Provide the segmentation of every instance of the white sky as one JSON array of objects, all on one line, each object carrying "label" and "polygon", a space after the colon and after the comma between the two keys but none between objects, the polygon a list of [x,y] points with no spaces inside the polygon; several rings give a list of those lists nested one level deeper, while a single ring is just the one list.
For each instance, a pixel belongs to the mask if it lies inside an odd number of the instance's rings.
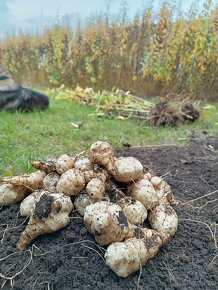
[{"label": "white sky", "polygon": [[[128,6],[128,15],[134,15],[137,11],[141,11],[143,6],[147,3],[152,3],[156,9],[163,1],[159,0],[117,0],[0,0],[0,37],[4,36],[6,31],[18,31],[21,29],[26,32],[39,30],[46,25],[50,25],[54,22],[58,14],[60,19],[63,17],[70,19],[71,24],[76,24],[79,19],[83,20],[96,13],[107,10],[108,3],[110,6],[110,13],[113,15],[118,13],[122,4],[126,2]],[[176,3],[180,2],[182,8],[186,13],[193,1],[189,0],[172,0],[170,1]],[[202,7],[203,0],[198,0],[200,7]],[[217,2],[218,0],[213,1]]]}]

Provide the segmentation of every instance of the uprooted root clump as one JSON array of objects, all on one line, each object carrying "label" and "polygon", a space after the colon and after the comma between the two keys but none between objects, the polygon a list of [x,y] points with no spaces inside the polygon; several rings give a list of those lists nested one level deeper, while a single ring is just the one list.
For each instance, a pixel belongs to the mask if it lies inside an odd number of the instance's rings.
[{"label": "uprooted root clump", "polygon": [[193,122],[197,120],[200,116],[200,112],[191,102],[187,102],[183,104],[182,104],[180,109],[176,108],[168,103],[169,102],[163,101],[165,102],[160,102],[157,104],[150,110],[148,120],[148,125],[153,126],[165,126],[178,127],[182,125],[187,122]]}]

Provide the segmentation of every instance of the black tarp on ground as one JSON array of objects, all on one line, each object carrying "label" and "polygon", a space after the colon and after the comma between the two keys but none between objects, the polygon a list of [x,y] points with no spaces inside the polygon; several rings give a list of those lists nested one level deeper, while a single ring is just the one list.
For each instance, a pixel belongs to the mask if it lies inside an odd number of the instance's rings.
[{"label": "black tarp on ground", "polygon": [[0,65],[0,111],[7,110],[12,110],[31,111],[36,110],[34,109],[40,110],[48,108],[49,104],[49,98],[45,94],[31,90],[27,88],[25,88],[18,84],[13,80],[3,67],[4,66]]}]

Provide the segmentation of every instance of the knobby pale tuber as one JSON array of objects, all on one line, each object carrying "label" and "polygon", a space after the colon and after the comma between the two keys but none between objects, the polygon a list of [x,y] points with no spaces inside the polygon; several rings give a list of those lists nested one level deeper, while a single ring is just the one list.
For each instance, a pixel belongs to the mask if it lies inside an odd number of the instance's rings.
[{"label": "knobby pale tuber", "polygon": [[143,171],[143,167],[141,163],[136,159],[133,157],[124,157],[116,158],[114,154],[114,152],[110,145],[106,142],[105,142],[98,141],[91,145],[90,150],[90,157],[93,163],[95,163],[101,166],[104,166],[109,173],[118,181],[123,182],[129,182],[137,179],[141,176]]},{"label": "knobby pale tuber", "polygon": [[130,197],[126,197],[117,201],[117,204],[121,206],[122,209],[128,220],[131,224],[138,225],[143,223],[147,217],[147,210],[141,202]]},{"label": "knobby pale tuber", "polygon": [[106,182],[106,194],[110,199],[110,201],[119,205],[122,209],[128,220],[131,224],[137,225],[142,224],[147,217],[147,210],[141,202],[129,196],[126,196],[123,191],[116,186],[112,180],[110,180]]},{"label": "knobby pale tuber", "polygon": [[58,183],[60,179],[60,175],[55,172],[52,172],[45,176],[45,178],[43,180],[44,189],[51,192],[57,192],[57,189],[56,188]]},{"label": "knobby pale tuber", "polygon": [[108,175],[106,171],[104,170],[97,170],[97,168],[94,174],[95,177],[90,180],[87,185],[86,188],[87,193],[94,202],[100,201],[105,192],[105,184],[108,177]]},{"label": "knobby pale tuber", "polygon": [[107,142],[98,141],[94,143],[93,143],[90,148],[90,158],[92,162],[92,163],[97,164],[106,168],[106,169],[110,174],[113,173],[114,165],[115,158],[113,149],[111,147]]},{"label": "knobby pale tuber", "polygon": [[0,207],[3,206],[10,205],[18,202],[24,199],[27,194],[28,194],[29,190],[25,187],[21,185],[14,185],[6,183],[4,183],[0,185]]},{"label": "knobby pale tuber", "polygon": [[125,239],[134,235],[134,226],[129,223],[127,219],[120,206],[109,202],[102,201],[90,205],[86,207],[84,215],[84,220],[86,227],[90,233],[94,235],[96,241],[101,245],[108,245],[112,243],[112,242],[121,241]]},{"label": "knobby pale tuber", "polygon": [[88,183],[86,187],[87,193],[92,200],[95,201],[99,201],[103,196],[105,192],[105,182],[101,179],[97,177],[95,178],[94,178]]},{"label": "knobby pale tuber", "polygon": [[141,177],[141,176],[143,172],[143,167],[142,165],[136,158],[132,157],[119,157],[114,163],[114,170],[113,175],[116,180],[122,182],[127,183],[136,180]]},{"label": "knobby pale tuber", "polygon": [[37,197],[40,195],[40,191],[35,191],[29,195],[21,202],[20,207],[20,212],[21,216],[27,216],[27,217],[31,215],[31,211],[33,208],[36,202]]},{"label": "knobby pale tuber", "polygon": [[178,224],[178,219],[177,215],[175,211],[170,205],[169,203],[161,203],[156,206],[150,211],[148,215],[148,219],[152,228],[157,231],[161,233],[165,233],[170,235],[174,235],[177,230]]},{"label": "knobby pale tuber", "polygon": [[138,200],[148,209],[152,209],[158,202],[158,197],[156,192],[151,182],[147,179],[144,178],[134,183],[130,186],[128,190],[128,194],[132,197]]},{"label": "knobby pale tuber", "polygon": [[85,190],[84,192],[80,193],[76,198],[74,204],[75,207],[78,213],[82,216],[84,216],[84,212],[87,206],[91,205],[93,202],[90,197],[86,192]]},{"label": "knobby pale tuber", "polygon": [[70,197],[66,196],[61,193],[57,193],[53,194],[45,191],[43,191],[37,196],[36,201],[31,211],[30,219],[28,224],[26,228],[22,234],[18,243],[17,246],[18,249],[21,250],[25,249],[27,245],[31,243],[33,239],[42,234],[49,233],[56,231],[66,226],[70,221],[69,215],[73,208],[73,204],[70,199]]},{"label": "knobby pale tuber", "polygon": [[62,174],[70,169],[72,169],[74,166],[75,162],[75,158],[70,156],[66,154],[61,155],[57,160],[56,163],[56,171],[60,174]]},{"label": "knobby pale tuber", "polygon": [[166,181],[165,182],[162,178],[155,176],[153,176],[150,181],[153,185],[156,191],[158,198],[158,203],[169,203],[173,205],[178,205],[178,201],[177,201],[172,193],[170,186],[168,185]]},{"label": "knobby pale tuber", "polygon": [[[88,195],[86,190],[83,190],[80,194],[76,196],[74,204],[77,211],[81,216],[84,216],[84,214],[86,207],[96,202],[92,199],[91,199],[89,195]],[[110,200],[108,196],[106,195],[99,200],[97,201],[105,201],[110,202]]]},{"label": "knobby pale tuber", "polygon": [[45,172],[48,173],[55,171],[56,165],[56,159],[49,159],[46,161],[35,161],[31,162],[31,165],[35,168],[37,169]]},{"label": "knobby pale tuber", "polygon": [[86,157],[80,156],[76,158],[75,161],[74,168],[82,171],[91,171],[93,169],[93,165],[90,159]]},{"label": "knobby pale tuber", "polygon": [[68,171],[64,172],[61,176],[56,188],[57,188],[57,191],[62,193],[68,196],[72,196],[78,194],[85,186],[85,178],[81,171],[76,169],[69,169]]},{"label": "knobby pale tuber", "polygon": [[17,176],[9,177],[3,177],[2,180],[4,182],[9,183],[13,185],[20,185],[24,186],[29,189],[33,190],[42,189],[43,187],[43,180],[46,175],[46,173],[42,171],[38,170],[38,171],[32,173],[28,175]]},{"label": "knobby pale tuber", "polygon": [[105,256],[106,263],[118,276],[122,277],[126,277],[132,273],[138,270],[150,259],[156,254],[163,243],[162,240],[161,235],[156,232],[152,230],[137,228],[135,237],[127,239],[123,242],[117,242],[110,245],[107,249]]}]

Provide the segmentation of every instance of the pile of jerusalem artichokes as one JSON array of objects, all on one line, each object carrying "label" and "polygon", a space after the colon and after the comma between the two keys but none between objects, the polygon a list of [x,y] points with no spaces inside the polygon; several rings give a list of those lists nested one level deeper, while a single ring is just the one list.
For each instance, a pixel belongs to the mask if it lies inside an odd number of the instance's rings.
[{"label": "pile of jerusalem artichokes", "polygon": [[[20,202],[20,214],[30,219],[17,244],[18,250],[23,250],[39,235],[56,231],[70,224],[70,213],[74,208],[84,219],[84,223],[87,229],[94,237],[97,243],[103,246],[108,246],[105,255],[106,264],[119,276],[125,277],[136,271],[150,259],[156,255],[160,247],[168,241],[169,237],[175,234],[178,224],[178,217],[172,206],[176,201],[168,184],[160,177],[154,176],[149,172],[144,172],[142,164],[134,157],[122,157],[116,158],[113,150],[107,142],[98,141],[91,145],[88,156],[79,155],[72,157],[66,154],[62,154],[59,158],[32,162],[32,166],[38,170],[29,175],[3,177],[0,186],[0,207]],[[144,222],[147,218],[152,229],[143,227]],[[121,190],[121,183],[125,190]]]}]

